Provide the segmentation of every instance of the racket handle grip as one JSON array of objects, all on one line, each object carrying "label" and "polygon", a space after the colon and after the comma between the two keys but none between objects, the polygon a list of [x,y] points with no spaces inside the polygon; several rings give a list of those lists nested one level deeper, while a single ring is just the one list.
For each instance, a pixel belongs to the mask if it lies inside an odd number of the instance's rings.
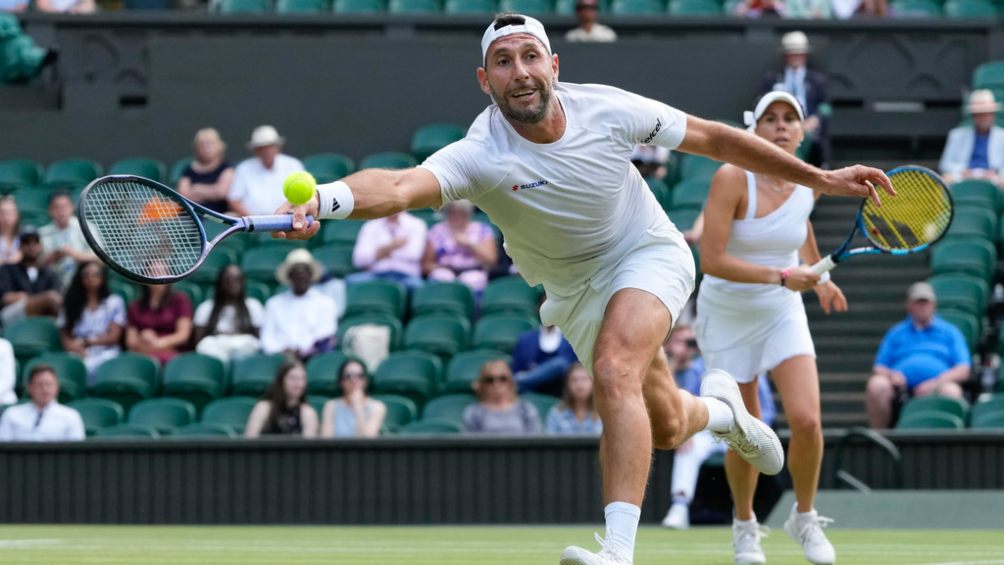
[{"label": "racket handle grip", "polygon": [[[247,216],[243,218],[245,225],[245,230],[250,232],[269,231],[289,231],[293,229],[292,224],[293,216],[289,214],[279,214],[277,215],[265,215]],[[307,226],[310,226],[314,220],[312,216],[307,216],[306,219]]]},{"label": "racket handle grip", "polygon": [[809,268],[815,275],[821,275],[830,271],[836,267],[836,263],[833,259],[833,255],[828,255],[816,263],[810,266]]}]

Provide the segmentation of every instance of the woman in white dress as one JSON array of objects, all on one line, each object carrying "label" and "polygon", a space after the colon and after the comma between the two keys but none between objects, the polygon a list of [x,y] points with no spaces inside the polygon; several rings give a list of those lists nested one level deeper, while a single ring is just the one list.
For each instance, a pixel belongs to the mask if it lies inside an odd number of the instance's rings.
[{"label": "woman in white dress", "polygon": [[[818,516],[813,507],[823,450],[818,373],[801,292],[815,290],[825,312],[847,310],[847,301],[838,287],[825,275],[821,278],[805,267],[820,259],[809,217],[818,194],[808,188],[725,165],[714,176],[704,214],[705,222],[701,246],[701,265],[705,274],[698,298],[698,340],[708,368],[725,370],[737,378],[747,409],[759,418],[756,374],[769,373],[780,395],[791,433],[788,462],[797,501],[783,529],[800,543],[808,561],[818,564],[835,562],[835,552],[822,530],[829,520]],[[735,506],[733,537],[736,565],[766,563],[760,544],[761,530],[751,507],[759,473],[732,452],[726,455],[726,471]],[[766,94],[745,118],[751,132],[794,154],[803,138],[803,113],[796,99],[788,93],[777,91]]]}]

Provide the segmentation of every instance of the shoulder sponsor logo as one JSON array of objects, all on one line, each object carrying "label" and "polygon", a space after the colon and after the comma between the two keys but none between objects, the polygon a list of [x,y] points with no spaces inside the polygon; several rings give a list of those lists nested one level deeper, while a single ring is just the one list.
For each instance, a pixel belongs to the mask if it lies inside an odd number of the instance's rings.
[{"label": "shoulder sponsor logo", "polygon": [[640,144],[648,144],[652,141],[662,128],[661,119],[657,118],[657,122],[654,128],[647,137],[642,140]]},{"label": "shoulder sponsor logo", "polygon": [[511,190],[514,192],[522,190],[532,189],[542,187],[547,185],[550,183],[546,180],[540,180],[524,184],[516,184],[512,185]]}]

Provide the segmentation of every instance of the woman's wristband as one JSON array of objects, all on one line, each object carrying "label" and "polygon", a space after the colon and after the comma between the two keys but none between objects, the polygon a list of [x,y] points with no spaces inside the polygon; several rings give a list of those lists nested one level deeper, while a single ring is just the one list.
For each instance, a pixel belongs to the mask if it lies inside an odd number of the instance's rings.
[{"label": "woman's wristband", "polygon": [[780,286],[786,286],[786,282],[789,277],[791,273],[791,268],[786,268],[780,271]]},{"label": "woman's wristband", "polygon": [[827,271],[820,275],[819,281],[817,285],[825,284],[829,282],[830,282],[831,278],[830,273]]},{"label": "woman's wristband", "polygon": [[317,186],[316,190],[319,204],[318,217],[325,219],[347,219],[354,209],[354,197],[350,188],[345,182],[339,181]]}]

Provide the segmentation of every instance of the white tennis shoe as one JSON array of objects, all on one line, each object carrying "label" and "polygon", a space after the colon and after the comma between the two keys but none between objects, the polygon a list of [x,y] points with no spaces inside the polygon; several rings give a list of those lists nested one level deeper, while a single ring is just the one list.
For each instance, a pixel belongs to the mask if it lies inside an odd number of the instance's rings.
[{"label": "white tennis shoe", "polygon": [[679,530],[684,530],[688,529],[690,525],[689,518],[689,508],[686,504],[674,502],[661,523],[662,527]]},{"label": "white tennis shoe", "polygon": [[800,516],[797,511],[797,503],[793,507],[783,526],[785,532],[801,544],[806,559],[815,565],[833,565],[836,560],[835,550],[821,529],[833,522],[830,518],[819,516],[815,509],[806,516]]},{"label": "white tennis shoe", "polygon": [[745,523],[734,520],[732,526],[734,557],[734,565],[762,565],[766,563],[766,558],[761,546],[760,540],[768,535],[769,530],[755,521]]},{"label": "white tennis shoe", "polygon": [[767,425],[750,414],[745,407],[737,384],[732,376],[725,372],[717,369],[711,369],[703,376],[700,390],[701,396],[715,398],[730,406],[734,416],[733,428],[724,433],[711,431],[713,436],[724,441],[738,455],[766,475],[775,475],[782,470],[784,463],[783,449],[776,433]]},{"label": "white tennis shoe", "polygon": [[561,558],[560,565],[632,565],[633,561],[631,558],[619,554],[598,534],[594,534],[595,538],[602,548],[599,553],[595,553],[576,546],[569,546],[563,552]]}]

